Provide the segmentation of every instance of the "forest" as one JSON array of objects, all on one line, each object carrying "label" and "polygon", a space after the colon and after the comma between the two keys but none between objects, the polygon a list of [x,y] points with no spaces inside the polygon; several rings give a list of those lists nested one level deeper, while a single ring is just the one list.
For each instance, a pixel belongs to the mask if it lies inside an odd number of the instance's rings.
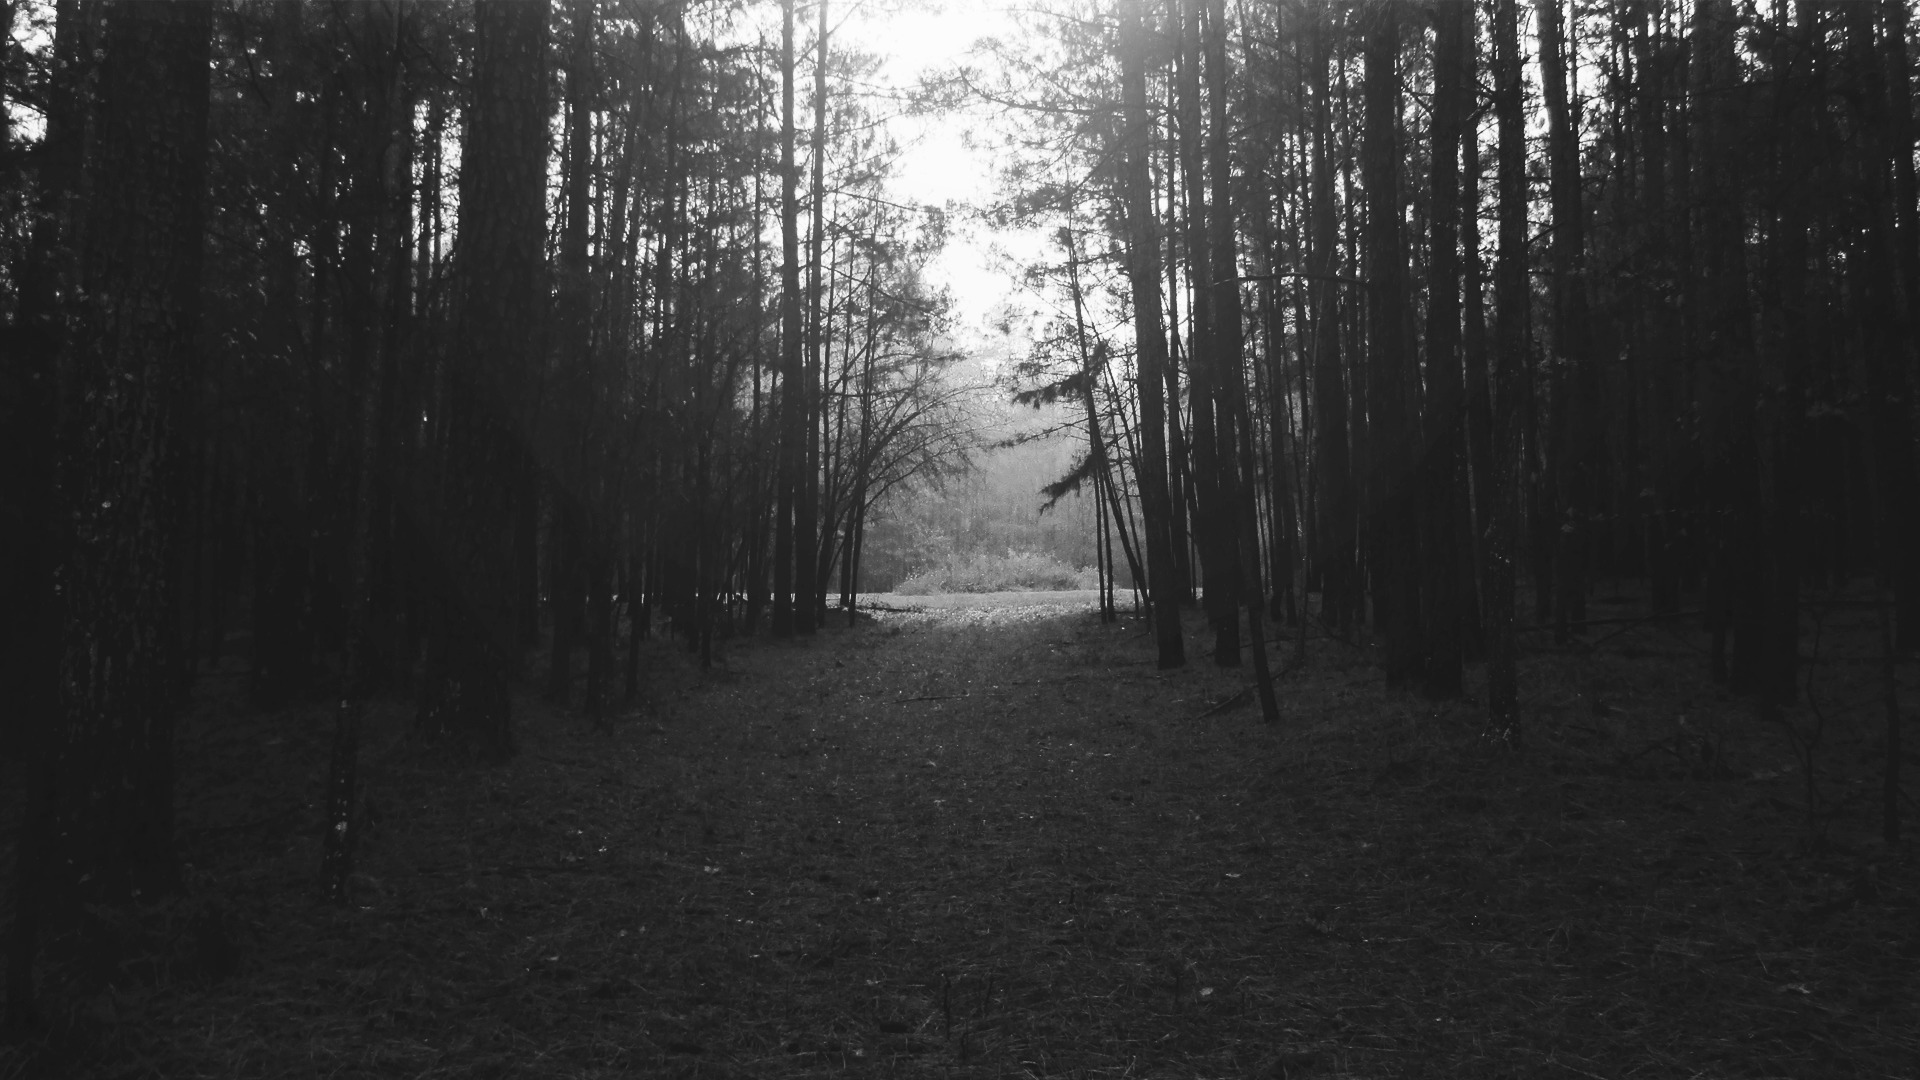
[{"label": "forest", "polygon": [[[1125,1075],[1134,1062],[1208,1075],[1704,1075],[1898,1075],[1920,1050],[1912,973],[1920,908],[1902,735],[1920,673],[1920,206],[1910,0],[1058,0],[983,5],[964,48],[902,79],[888,20],[974,7],[917,0],[6,0],[0,165],[0,847],[6,974],[0,1075],[814,1075]],[[920,131],[963,125],[985,195],[934,202],[902,179]],[[1009,301],[981,318],[945,273],[961,235],[1004,241]],[[1731,946],[1637,892],[1638,873],[1710,892]],[[1286,910],[1291,944],[1332,984],[1287,984],[1267,920]],[[1633,1009],[1537,983],[1589,964]],[[1524,976],[1462,943],[1495,938],[1545,957]],[[1665,928],[1631,963],[1598,955],[1633,938],[1628,910]],[[1365,980],[1448,957],[1417,994]],[[1726,948],[1798,969],[1733,976]],[[1427,898],[1461,936],[1404,921]],[[957,600],[1016,580],[1035,599]],[[305,1015],[305,1058],[275,1049]],[[1044,979],[1018,957],[1058,948]]]}]

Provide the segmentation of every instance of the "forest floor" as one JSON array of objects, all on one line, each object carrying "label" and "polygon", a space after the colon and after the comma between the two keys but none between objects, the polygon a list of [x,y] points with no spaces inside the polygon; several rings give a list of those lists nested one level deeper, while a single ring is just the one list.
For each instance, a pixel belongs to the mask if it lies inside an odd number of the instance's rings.
[{"label": "forest floor", "polygon": [[[182,735],[181,834],[189,894],[125,917],[125,949],[107,966],[62,962],[47,971],[50,1030],[34,1042],[0,1047],[0,1077],[790,1077],[1910,1077],[1920,1058],[1920,876],[1913,845],[1878,841],[1871,613],[1823,616],[1814,698],[1826,720],[1814,761],[1818,820],[1809,825],[1807,776],[1786,731],[1711,687],[1694,625],[1610,624],[1559,650],[1531,635],[1522,670],[1525,744],[1514,749],[1483,738],[1480,707],[1386,692],[1368,652],[1316,634],[1297,666],[1291,640],[1275,647],[1284,719],[1269,727],[1242,693],[1247,675],[1207,664],[1197,615],[1188,622],[1189,667],[1159,672],[1143,621],[1104,625],[1078,595],[902,599],[802,642],[729,642],[712,671],[662,642],[648,649],[645,703],[609,727],[521,698],[521,754],[503,766],[473,765],[409,737],[406,706],[382,703],[369,713],[364,765],[366,828],[351,906],[323,905],[314,886],[330,716],[318,706],[262,716],[239,709],[240,678],[213,678]],[[1804,704],[1787,716],[1804,741],[1816,720]]]}]

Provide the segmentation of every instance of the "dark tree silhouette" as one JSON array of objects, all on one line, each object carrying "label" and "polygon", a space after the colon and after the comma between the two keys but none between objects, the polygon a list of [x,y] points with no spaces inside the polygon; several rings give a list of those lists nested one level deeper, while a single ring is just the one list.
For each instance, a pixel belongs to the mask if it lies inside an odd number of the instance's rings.
[{"label": "dark tree silhouette", "polygon": [[[54,500],[58,562],[49,599],[44,579],[26,582],[29,606],[47,621],[32,629],[58,641],[56,700],[30,675],[25,704],[54,709],[28,718],[37,782],[27,818],[8,979],[10,1021],[23,1024],[31,1015],[36,938],[90,932],[85,909],[173,891],[180,885],[173,838],[175,726],[184,701],[185,646],[180,633],[191,456],[198,433],[194,407],[206,188],[211,5],[115,3],[102,12],[97,100],[89,118],[95,137],[78,180],[88,197],[70,219],[45,222],[70,229],[78,252],[70,334],[63,346],[65,421],[61,430],[40,433],[61,451],[57,463],[37,454],[27,461],[55,465],[56,495],[30,479],[27,499]],[[29,392],[46,394],[43,370],[29,373]],[[36,528],[34,546],[56,542]]]},{"label": "dark tree silhouette", "polygon": [[1141,452],[1135,466],[1141,492],[1149,582],[1160,668],[1175,668],[1186,663],[1179,616],[1171,528],[1172,506],[1167,493],[1166,403],[1162,395],[1162,376],[1167,361],[1160,286],[1160,247],[1148,172],[1150,123],[1147,107],[1145,76],[1147,43],[1138,0],[1122,0],[1119,48],[1122,70],[1124,186],[1129,245],[1128,266],[1137,349],[1136,357]]},{"label": "dark tree silhouette", "polygon": [[462,228],[454,264],[461,295],[455,314],[455,346],[448,357],[443,455],[429,521],[421,525],[439,555],[425,678],[420,691],[419,723],[427,730],[458,735],[488,758],[514,753],[507,677],[519,652],[525,599],[519,584],[517,538],[500,527],[530,512],[526,477],[532,467],[530,405],[541,376],[540,350],[545,271],[547,125],[547,5],[503,0],[479,0],[475,7],[475,47],[470,120],[462,153],[460,195]]}]

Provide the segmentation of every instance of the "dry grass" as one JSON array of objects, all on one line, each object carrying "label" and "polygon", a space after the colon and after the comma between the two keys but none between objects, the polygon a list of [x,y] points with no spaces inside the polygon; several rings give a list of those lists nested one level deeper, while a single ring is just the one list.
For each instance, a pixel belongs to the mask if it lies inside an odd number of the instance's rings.
[{"label": "dry grass", "polygon": [[861,594],[859,606],[879,612],[883,616],[891,614],[940,612],[960,610],[1001,611],[1012,608],[1049,608],[1049,614],[1062,615],[1098,607],[1098,589],[1076,589],[1072,590],[1011,590],[992,592],[965,592],[923,595],[900,593]]},{"label": "dry grass", "polygon": [[1648,626],[1590,653],[1536,652],[1527,659],[1528,746],[1516,752],[1483,743],[1475,708],[1385,694],[1365,653],[1322,639],[1283,688],[1285,723],[1266,728],[1250,706],[1206,714],[1240,690],[1242,676],[1201,666],[1157,672],[1143,624],[1100,625],[1081,599],[1022,596],[1018,606],[886,613],[806,642],[737,644],[711,673],[662,648],[649,654],[649,703],[607,733],[525,701],[523,756],[497,770],[458,764],[405,739],[402,708],[379,709],[370,721],[368,799],[378,814],[352,909],[321,907],[310,890],[326,720],[318,711],[246,719],[211,701],[191,733],[184,823],[196,897],[230,907],[245,951],[241,973],[218,983],[179,970],[105,987],[63,968],[54,990],[64,1010],[45,1041],[0,1052],[0,1079],[18,1076],[1264,1076],[1911,1077],[1920,1054],[1914,971],[1920,951],[1920,889],[1911,849],[1879,846],[1862,800],[1847,801],[1871,738],[1835,706],[1821,758],[1822,842],[1809,844],[1794,761],[1782,737],[1701,683],[1690,632]]}]

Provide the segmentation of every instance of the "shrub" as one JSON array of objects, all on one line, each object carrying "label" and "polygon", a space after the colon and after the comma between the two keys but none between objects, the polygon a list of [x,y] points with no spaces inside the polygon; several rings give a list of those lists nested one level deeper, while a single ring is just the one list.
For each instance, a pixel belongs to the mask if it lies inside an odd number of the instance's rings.
[{"label": "shrub", "polygon": [[1072,568],[1053,555],[1039,552],[1010,550],[1003,555],[974,554],[952,557],[941,563],[916,569],[895,587],[898,594],[925,595],[944,593],[1093,589],[1097,587],[1097,571],[1091,567]]}]

